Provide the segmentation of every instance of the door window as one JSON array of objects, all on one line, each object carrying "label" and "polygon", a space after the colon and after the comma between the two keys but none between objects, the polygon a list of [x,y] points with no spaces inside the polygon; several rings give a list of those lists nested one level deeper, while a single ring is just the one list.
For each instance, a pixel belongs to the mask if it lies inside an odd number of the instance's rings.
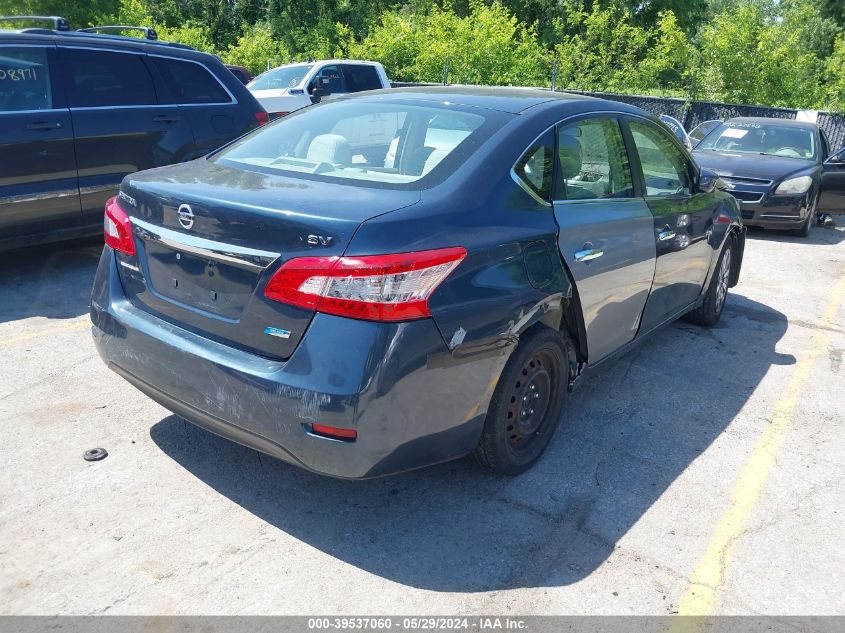
[{"label": "door window", "polygon": [[615,119],[591,118],[560,127],[558,131],[558,175],[554,197],[559,200],[571,200],[621,198],[633,197],[631,171],[619,124]]},{"label": "door window", "polygon": [[228,93],[218,80],[201,64],[168,58],[156,57],[148,57],[149,61],[154,65],[166,83],[171,95],[162,102],[185,104],[213,104],[230,103],[231,99]]},{"label": "door window", "polygon": [[312,80],[310,86],[313,88],[321,78],[327,78],[329,81],[329,87],[332,94],[341,94],[347,92],[347,88],[343,73],[338,65],[329,65],[320,69]]},{"label": "door window", "polygon": [[375,67],[370,65],[356,65],[348,64],[342,66],[348,92],[354,92],[378,89],[382,87],[378,74]]},{"label": "door window", "polygon": [[542,137],[526,151],[513,168],[514,172],[524,186],[544,201],[549,201],[552,187],[554,158],[553,145],[553,138],[549,132]]},{"label": "door window", "polygon": [[151,77],[141,57],[137,54],[87,50],[64,49],[64,61],[69,107],[91,107],[156,104],[156,97]]},{"label": "door window", "polygon": [[647,196],[666,196],[691,195],[691,165],[680,148],[662,131],[648,124],[632,120],[629,124],[642,169]]},{"label": "door window", "polygon": [[46,50],[42,48],[32,47],[0,47],[0,112],[7,112],[52,109],[52,96]]}]

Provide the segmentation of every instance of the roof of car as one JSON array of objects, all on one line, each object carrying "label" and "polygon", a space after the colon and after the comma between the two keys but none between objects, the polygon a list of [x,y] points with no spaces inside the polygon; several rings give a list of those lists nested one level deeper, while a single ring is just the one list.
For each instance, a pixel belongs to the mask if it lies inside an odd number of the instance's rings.
[{"label": "roof of car", "polygon": [[153,49],[160,51],[166,50],[170,54],[176,52],[206,56],[209,55],[186,45],[159,40],[151,40],[143,38],[112,34],[94,33],[88,33],[76,31],[55,31],[50,29],[34,28],[16,30],[0,29],[0,41],[22,41],[42,42],[46,44],[57,44],[86,45],[97,44],[109,47],[124,47],[145,50]]},{"label": "roof of car", "polygon": [[319,64],[363,64],[377,66],[382,65],[378,62],[366,60],[346,59],[322,59],[320,60],[306,61],[292,62],[273,67],[263,72],[271,72],[276,69],[303,66],[311,66]]},{"label": "roof of car", "polygon": [[725,123],[736,123],[755,124],[762,125],[776,123],[788,127],[793,127],[807,129],[814,129],[818,127],[817,123],[806,121],[799,121],[792,119],[787,119],[764,117],[736,117],[725,120]]},{"label": "roof of car", "polygon": [[[537,105],[552,101],[583,101],[598,104],[603,101],[587,96],[563,92],[553,92],[547,89],[537,88],[505,87],[471,86],[442,86],[433,85],[429,86],[402,87],[373,91],[365,94],[380,97],[387,96],[414,100],[447,102],[459,105],[482,107],[517,114]],[[615,103],[622,112],[629,107],[621,103]]]}]

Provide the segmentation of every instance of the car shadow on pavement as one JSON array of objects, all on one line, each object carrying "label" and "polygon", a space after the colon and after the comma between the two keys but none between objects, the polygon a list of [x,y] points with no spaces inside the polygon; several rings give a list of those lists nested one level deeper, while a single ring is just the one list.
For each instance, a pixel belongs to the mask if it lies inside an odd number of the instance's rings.
[{"label": "car shadow on pavement", "polygon": [[784,242],[799,245],[835,245],[845,241],[845,216],[837,216],[835,220],[837,226],[813,226],[808,237],[802,237],[793,235],[788,232],[748,226],[747,237],[751,240],[764,240],[776,242]]},{"label": "car shadow on pavement", "polygon": [[[404,585],[436,591],[473,592],[525,587],[566,585],[583,579],[606,561],[624,535],[687,468],[729,426],[773,364],[793,364],[796,358],[774,351],[787,328],[787,318],[781,312],[733,293],[719,326],[707,330],[680,321],[588,379],[572,394],[566,415],[545,455],[534,468],[518,478],[498,477],[483,471],[466,459],[402,475],[361,482],[342,481],[311,474],[229,442],[171,415],[151,427],[151,437],[161,450],[210,487],[281,531],[350,565]],[[697,499],[687,499],[658,525],[653,538],[660,542],[673,539],[674,529],[696,511]]]},{"label": "car shadow on pavement", "polygon": [[102,237],[52,244],[0,253],[0,323],[38,316],[54,319],[69,319],[88,313],[93,279],[103,246]]}]

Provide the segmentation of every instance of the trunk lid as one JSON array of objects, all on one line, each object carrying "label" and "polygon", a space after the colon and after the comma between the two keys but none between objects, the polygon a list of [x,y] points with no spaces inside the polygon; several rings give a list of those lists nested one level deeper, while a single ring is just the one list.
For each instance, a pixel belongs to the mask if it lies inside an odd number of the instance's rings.
[{"label": "trunk lid", "polygon": [[285,359],[293,352],[311,320],[313,311],[272,301],[264,297],[263,287],[279,266],[293,257],[342,255],[357,228],[365,220],[418,202],[420,193],[335,184],[236,169],[202,160],[128,175],[121,188],[120,205],[132,220],[137,256],[129,259],[119,254],[120,274],[127,297],[133,304],[165,320],[218,341],[276,359]]}]

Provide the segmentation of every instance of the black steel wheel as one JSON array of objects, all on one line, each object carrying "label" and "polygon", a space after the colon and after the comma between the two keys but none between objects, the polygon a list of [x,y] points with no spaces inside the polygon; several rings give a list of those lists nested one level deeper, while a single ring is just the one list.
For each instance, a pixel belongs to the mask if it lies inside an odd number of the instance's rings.
[{"label": "black steel wheel", "polygon": [[523,472],[536,462],[548,444],[559,422],[567,393],[569,374],[568,353],[571,343],[565,335],[546,327],[540,326],[524,335],[502,372],[489,407],[485,424],[475,455],[480,464],[495,472],[513,475]]}]

